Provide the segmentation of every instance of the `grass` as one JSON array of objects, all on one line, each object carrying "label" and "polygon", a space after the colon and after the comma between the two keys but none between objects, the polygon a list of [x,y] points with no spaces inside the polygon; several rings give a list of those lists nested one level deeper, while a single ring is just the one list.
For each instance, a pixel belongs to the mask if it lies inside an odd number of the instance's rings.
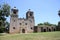
[{"label": "grass", "polygon": [[60,40],[60,32],[43,32],[39,33],[34,33],[22,34],[1,34],[0,36],[0,40]]}]

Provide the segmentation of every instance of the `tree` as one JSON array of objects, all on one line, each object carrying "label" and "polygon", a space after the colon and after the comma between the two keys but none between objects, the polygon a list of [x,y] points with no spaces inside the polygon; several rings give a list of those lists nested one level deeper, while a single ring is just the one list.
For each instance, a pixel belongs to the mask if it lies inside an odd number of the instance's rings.
[{"label": "tree", "polygon": [[[58,26],[56,27],[58,32],[59,30],[60,32],[60,20],[58,23]],[[60,9],[58,12],[58,16],[60,17]]]},{"label": "tree", "polygon": [[4,32],[3,31],[5,28],[6,16],[7,18],[10,14],[10,6],[7,4],[2,4],[4,5],[0,5],[0,32]]},{"label": "tree", "polygon": [[49,25],[51,23],[47,22],[44,22],[44,25]]},{"label": "tree", "polygon": [[39,23],[41,24],[37,24],[39,25],[43,25],[43,23]]},{"label": "tree", "polygon": [[45,23],[40,23],[37,25],[42,25],[53,26],[57,26],[54,24],[52,24],[48,22],[43,22]]}]

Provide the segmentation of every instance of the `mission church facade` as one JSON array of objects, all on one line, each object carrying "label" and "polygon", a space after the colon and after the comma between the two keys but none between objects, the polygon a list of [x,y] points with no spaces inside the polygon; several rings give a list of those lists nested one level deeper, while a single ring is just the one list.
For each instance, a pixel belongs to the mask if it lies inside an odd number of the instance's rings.
[{"label": "mission church facade", "polygon": [[30,8],[26,13],[26,19],[24,18],[18,18],[18,8],[17,10],[15,6],[13,9],[11,9],[10,22],[9,34],[10,33],[30,33],[34,31],[34,27],[35,23],[34,18],[34,12],[32,11],[30,11]]},{"label": "mission church facade", "polygon": [[9,33],[26,33],[39,32],[48,32],[55,31],[56,30],[56,26],[51,26],[43,25],[35,26],[34,13],[34,12],[29,9],[26,13],[26,18],[18,18],[18,8],[17,10],[15,6],[13,9],[11,9],[10,22]]}]

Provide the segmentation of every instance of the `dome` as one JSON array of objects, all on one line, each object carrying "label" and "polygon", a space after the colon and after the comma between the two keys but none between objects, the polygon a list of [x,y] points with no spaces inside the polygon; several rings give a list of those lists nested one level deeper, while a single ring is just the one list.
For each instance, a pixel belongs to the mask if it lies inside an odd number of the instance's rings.
[{"label": "dome", "polygon": [[27,13],[32,13],[34,12],[30,10],[32,9],[28,9]]},{"label": "dome", "polygon": [[18,9],[15,7],[10,10],[18,12]]}]

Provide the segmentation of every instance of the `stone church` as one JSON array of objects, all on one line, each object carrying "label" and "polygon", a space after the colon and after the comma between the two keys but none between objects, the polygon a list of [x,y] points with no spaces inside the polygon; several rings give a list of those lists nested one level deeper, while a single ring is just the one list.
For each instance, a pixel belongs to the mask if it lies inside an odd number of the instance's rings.
[{"label": "stone church", "polygon": [[[34,12],[29,9],[26,13],[26,18],[18,18],[18,9],[15,7],[11,9],[10,22],[9,33],[26,33],[39,32],[47,32],[56,31],[56,26],[52,26],[42,25],[35,26],[34,13]],[[21,14],[21,13],[20,12],[20,14]]]},{"label": "stone church", "polygon": [[[34,18],[34,12],[29,9],[26,13],[26,18],[18,18],[18,9],[15,7],[11,9],[10,22],[9,33],[30,33],[34,31],[34,27],[35,23]],[[21,13],[20,12],[20,14],[21,14]]]}]

